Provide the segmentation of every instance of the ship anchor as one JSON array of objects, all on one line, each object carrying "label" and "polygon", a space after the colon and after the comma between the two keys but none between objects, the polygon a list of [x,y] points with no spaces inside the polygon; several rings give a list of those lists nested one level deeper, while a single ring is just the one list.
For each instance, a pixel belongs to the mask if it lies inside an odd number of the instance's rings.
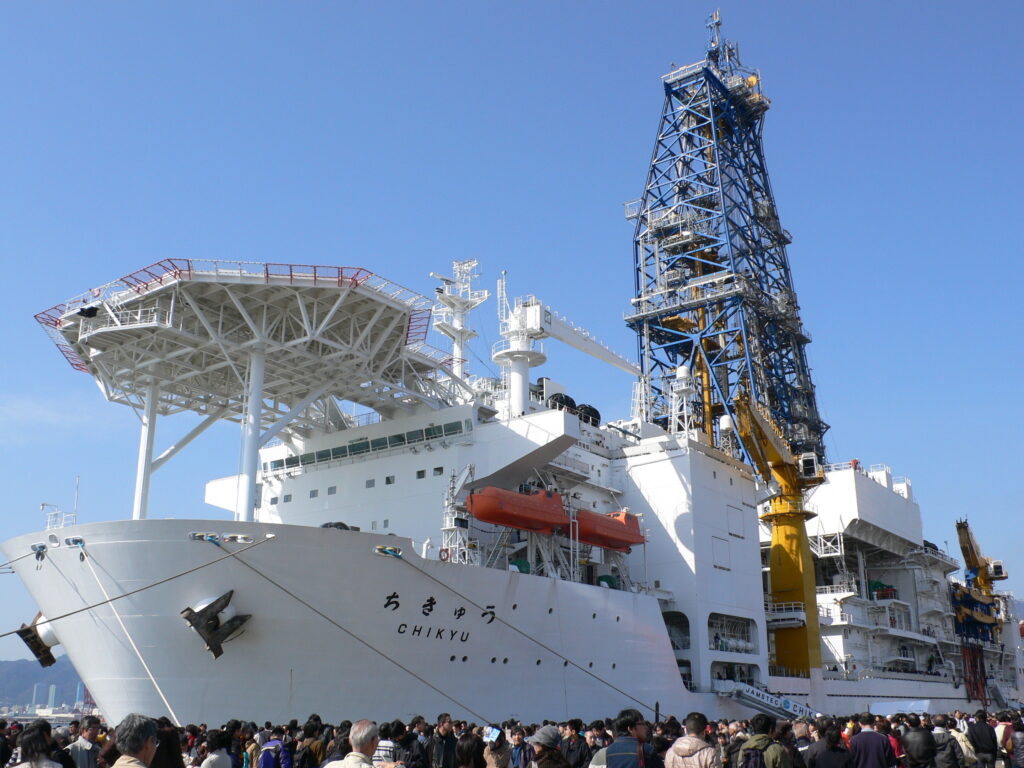
[{"label": "ship anchor", "polygon": [[187,607],[181,611],[181,615],[185,620],[203,639],[207,648],[215,658],[219,658],[223,653],[222,645],[233,635],[251,618],[251,614],[241,614],[222,620],[220,615],[228,606],[233,596],[233,589],[198,610]]}]

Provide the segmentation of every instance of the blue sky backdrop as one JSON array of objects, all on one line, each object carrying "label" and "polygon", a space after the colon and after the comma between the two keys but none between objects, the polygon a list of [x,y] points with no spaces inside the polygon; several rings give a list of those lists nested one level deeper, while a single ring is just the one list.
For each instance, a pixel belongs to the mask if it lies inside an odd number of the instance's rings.
[{"label": "blue sky backdrop", "polygon": [[[0,329],[7,350],[0,390],[5,495],[3,529],[10,536],[42,528],[41,501],[71,507],[75,475],[81,475],[80,520],[91,521],[129,516],[138,422],[131,410],[106,404],[88,376],[72,371],[32,320],[34,312],[165,257],[361,265],[427,294],[433,288],[428,271],[447,271],[452,259],[479,258],[486,288],[507,268],[511,295],[534,293],[623,353],[635,354],[635,341],[621,319],[632,291],[631,230],[621,204],[640,195],[662,102],[661,73],[703,57],[709,4],[690,2],[224,2],[125,3],[9,2],[0,6],[0,256],[4,298]],[[1018,3],[726,3],[722,5],[725,35],[739,41],[744,62],[760,69],[772,105],[765,128],[766,154],[783,224],[795,237],[789,252],[805,324],[815,339],[808,352],[828,433],[829,459],[884,462],[913,479],[929,540],[955,546],[954,519],[968,515],[987,554],[1007,560],[1011,588],[1024,586],[1024,556],[1016,546],[1021,481],[1020,202],[1024,6]],[[203,483],[237,471],[238,428],[222,424],[155,475],[152,516],[221,516],[203,504]],[[565,382],[576,399],[593,403],[608,417],[627,414],[631,381],[570,350],[560,350],[538,374]],[[485,374],[497,324],[492,300],[474,318],[481,335],[470,369]],[[12,628],[35,611],[15,577],[7,576],[6,616]],[[183,417],[161,423],[157,451],[192,425]],[[25,656],[18,640],[0,641],[0,657]]]}]

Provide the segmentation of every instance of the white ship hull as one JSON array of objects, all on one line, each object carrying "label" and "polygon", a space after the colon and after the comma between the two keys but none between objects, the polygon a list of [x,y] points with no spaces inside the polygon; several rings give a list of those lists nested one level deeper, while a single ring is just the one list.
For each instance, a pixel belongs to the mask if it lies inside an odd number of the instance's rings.
[{"label": "white ship hull", "polygon": [[[43,562],[25,558],[13,566],[46,616],[55,617],[107,599],[137,589],[204,564],[245,546],[188,540],[191,531],[276,537],[239,557],[268,579],[231,558],[123,599],[53,622],[53,629],[104,715],[114,723],[131,711],[172,715],[181,722],[218,723],[235,716],[282,721],[317,711],[328,717],[403,717],[446,710],[477,721],[606,716],[630,704],[683,713],[705,702],[682,686],[656,598],[524,574],[421,560],[405,538],[287,525],[178,520],[149,520],[91,524],[56,530],[61,539],[82,536],[88,560],[81,560],[78,546],[51,546]],[[232,607],[252,617],[216,660],[179,614],[234,589]],[[3,545],[8,559],[24,555],[43,533],[12,539]],[[403,560],[374,554],[374,545],[396,545],[402,548]],[[344,632],[267,580],[272,580],[345,628]],[[491,605],[496,618],[481,615]],[[428,616],[423,604],[436,600]],[[398,606],[386,605],[393,593]]]},{"label": "white ship hull", "polygon": [[[608,716],[626,706],[682,715],[697,708],[715,716],[738,717],[753,712],[732,699],[689,692],[682,683],[656,598],[543,577],[420,559],[406,539],[368,533],[285,525],[184,520],[148,520],[91,524],[51,531],[62,540],[81,536],[89,560],[82,560],[78,546],[50,546],[43,562],[25,558],[13,565],[46,616],[59,616],[98,603],[102,605],[53,622],[52,628],[107,719],[115,723],[131,710],[172,716],[180,722],[218,723],[237,716],[284,721],[316,711],[327,717],[403,717],[445,710],[476,721]],[[856,681],[826,680],[827,707],[834,712],[858,711],[884,700],[928,699],[948,709],[968,704],[963,690],[948,683],[876,679]],[[252,617],[216,660],[179,614],[186,606],[195,608],[233,589],[232,608]],[[193,531],[250,536],[257,545],[237,558],[228,558],[123,599],[107,600],[215,561],[249,544],[191,541]],[[772,677],[768,687],[803,701],[809,693],[805,680]],[[8,559],[23,555],[47,536],[37,533],[13,539],[2,545]],[[399,546],[403,559],[376,554],[377,545]],[[495,619],[484,613],[492,605]]]}]

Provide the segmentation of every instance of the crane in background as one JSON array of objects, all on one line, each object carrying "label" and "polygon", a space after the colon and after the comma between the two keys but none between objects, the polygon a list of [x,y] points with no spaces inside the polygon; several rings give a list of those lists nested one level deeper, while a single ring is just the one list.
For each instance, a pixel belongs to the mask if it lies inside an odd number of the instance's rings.
[{"label": "crane in background", "polygon": [[756,402],[744,391],[733,400],[734,423],[726,416],[719,428],[726,432],[734,427],[748,454],[757,473],[768,486],[771,496],[769,510],[760,517],[771,525],[772,539],[770,552],[771,608],[779,606],[791,608],[800,603],[804,614],[785,609],[786,624],[775,626],[775,663],[791,672],[809,676],[812,705],[821,705],[823,688],[821,645],[816,596],[814,566],[805,524],[815,514],[805,509],[803,501],[805,491],[824,482],[824,473],[813,452],[797,456],[792,453],[784,432],[764,406]]}]

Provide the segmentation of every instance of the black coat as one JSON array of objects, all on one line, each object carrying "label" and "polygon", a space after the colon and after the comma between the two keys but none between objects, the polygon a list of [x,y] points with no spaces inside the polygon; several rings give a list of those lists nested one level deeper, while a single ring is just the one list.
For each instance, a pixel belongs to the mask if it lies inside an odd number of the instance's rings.
[{"label": "black coat", "polygon": [[935,731],[933,735],[936,745],[935,768],[965,768],[965,761],[962,748],[954,737],[947,731]]},{"label": "black coat", "polygon": [[932,765],[937,753],[937,747],[935,739],[931,731],[923,728],[912,728],[903,737],[904,748],[910,768],[918,768]]},{"label": "black coat", "polygon": [[968,724],[967,736],[968,740],[976,752],[992,755],[996,755],[998,750],[997,742],[994,728],[986,722],[976,722]]}]

